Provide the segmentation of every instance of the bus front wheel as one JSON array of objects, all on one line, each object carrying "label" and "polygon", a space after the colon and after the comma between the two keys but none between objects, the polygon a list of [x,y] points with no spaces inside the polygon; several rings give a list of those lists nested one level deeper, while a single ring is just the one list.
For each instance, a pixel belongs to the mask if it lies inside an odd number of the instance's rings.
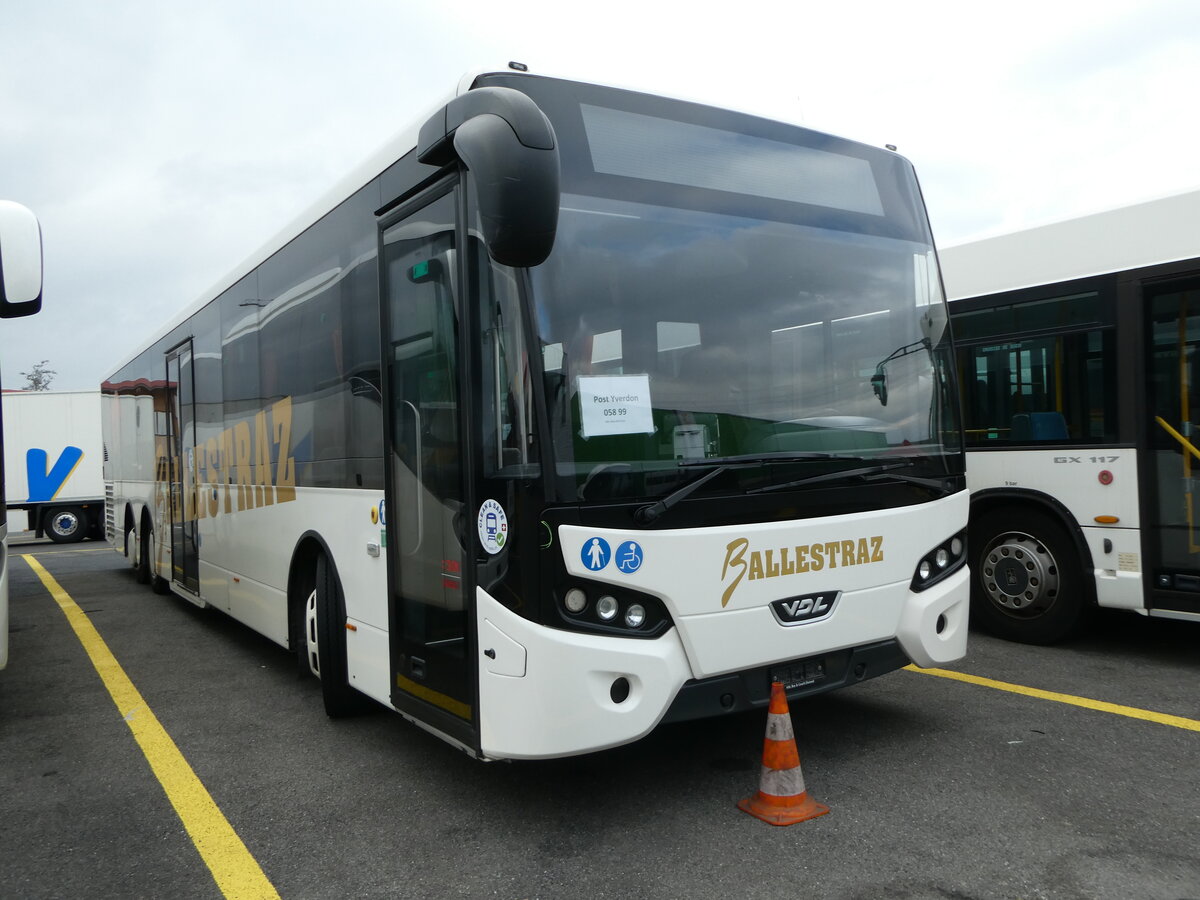
[{"label": "bus front wheel", "polygon": [[1005,639],[1032,644],[1051,644],[1068,637],[1081,625],[1087,605],[1079,555],[1066,530],[1046,513],[1035,509],[1004,508],[971,520],[969,539],[971,551],[973,619],[985,630]]},{"label": "bus front wheel", "polygon": [[303,613],[304,639],[299,648],[308,670],[320,679],[325,710],[328,716],[337,718],[357,714],[369,707],[369,699],[348,684],[345,623],[346,619],[344,598],[338,577],[323,553],[317,559],[314,587],[305,602]]}]

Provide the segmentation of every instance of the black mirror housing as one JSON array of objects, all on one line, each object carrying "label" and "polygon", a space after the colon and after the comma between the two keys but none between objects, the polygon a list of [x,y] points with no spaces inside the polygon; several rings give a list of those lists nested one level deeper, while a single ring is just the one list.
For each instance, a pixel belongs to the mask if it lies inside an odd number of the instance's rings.
[{"label": "black mirror housing", "polygon": [[556,234],[560,201],[560,166],[558,146],[552,125],[530,97],[509,87],[486,87],[470,91],[447,104],[421,127],[417,149],[418,160],[427,164],[441,166],[459,159],[473,174],[484,236],[490,257],[500,264],[518,267],[537,266],[550,255]]}]

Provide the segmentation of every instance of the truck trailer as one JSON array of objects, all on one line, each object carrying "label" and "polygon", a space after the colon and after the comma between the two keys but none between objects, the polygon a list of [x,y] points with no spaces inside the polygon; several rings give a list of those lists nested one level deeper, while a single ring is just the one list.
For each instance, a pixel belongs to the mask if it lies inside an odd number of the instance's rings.
[{"label": "truck trailer", "polygon": [[9,510],[24,509],[27,514],[27,529],[61,544],[103,535],[104,516],[103,451],[100,418],[100,399],[98,391],[12,391],[3,393],[4,465]]}]

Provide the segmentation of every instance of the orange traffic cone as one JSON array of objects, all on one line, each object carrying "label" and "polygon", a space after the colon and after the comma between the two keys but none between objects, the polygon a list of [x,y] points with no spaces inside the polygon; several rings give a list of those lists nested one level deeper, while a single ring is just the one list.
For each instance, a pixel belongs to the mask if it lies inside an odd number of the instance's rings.
[{"label": "orange traffic cone", "polygon": [[779,826],[790,825],[828,813],[830,808],[810,798],[805,787],[783,684],[775,681],[772,685],[764,747],[760,787],[756,794],[737,802],[740,809],[770,824]]}]

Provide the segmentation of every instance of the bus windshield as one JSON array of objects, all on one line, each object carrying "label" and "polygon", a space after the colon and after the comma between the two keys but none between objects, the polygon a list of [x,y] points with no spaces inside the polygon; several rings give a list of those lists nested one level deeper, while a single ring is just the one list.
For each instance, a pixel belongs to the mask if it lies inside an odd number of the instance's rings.
[{"label": "bus windshield", "polygon": [[[932,247],[909,166],[896,156],[851,144],[852,156],[824,135],[821,148],[802,145],[809,132],[780,125],[782,140],[582,105],[584,148],[564,144],[564,188],[556,247],[547,262],[531,271],[536,323],[546,381],[552,445],[560,485],[567,496],[589,496],[585,487],[598,470],[619,471],[630,477],[605,478],[604,499],[652,497],[675,489],[687,467],[731,457],[905,457],[934,477],[956,467],[955,412],[947,377],[947,317]],[[623,116],[622,141],[608,140],[605,126],[614,115]]]}]

